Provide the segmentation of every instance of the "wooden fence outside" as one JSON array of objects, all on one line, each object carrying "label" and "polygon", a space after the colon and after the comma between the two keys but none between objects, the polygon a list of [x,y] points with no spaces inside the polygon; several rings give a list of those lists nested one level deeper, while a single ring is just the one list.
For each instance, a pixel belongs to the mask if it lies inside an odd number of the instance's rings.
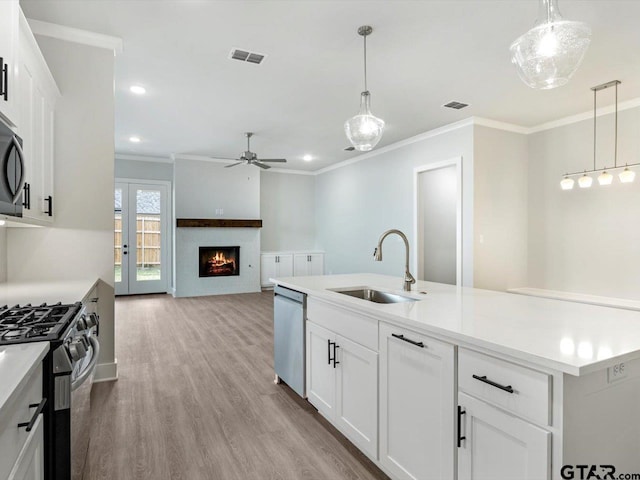
[{"label": "wooden fence outside", "polygon": [[[161,224],[159,215],[138,215],[137,220],[136,234],[137,252],[137,266],[141,267],[161,265]],[[119,216],[115,218],[114,233],[114,253],[115,265],[121,265],[122,261],[122,220]]]}]

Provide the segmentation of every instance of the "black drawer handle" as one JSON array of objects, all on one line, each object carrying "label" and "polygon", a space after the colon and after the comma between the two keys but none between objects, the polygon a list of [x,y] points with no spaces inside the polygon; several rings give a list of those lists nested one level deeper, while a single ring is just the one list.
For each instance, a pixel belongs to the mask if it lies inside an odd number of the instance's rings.
[{"label": "black drawer handle", "polygon": [[488,379],[486,375],[484,376],[480,376],[473,374],[473,378],[487,384],[512,394],[514,393],[514,390],[511,385],[509,385],[505,386],[492,381]]},{"label": "black drawer handle", "polygon": [[26,431],[29,432],[33,429],[38,417],[42,412],[45,406],[47,399],[43,398],[39,404],[30,404],[28,408],[33,408],[37,407],[37,409],[34,413],[30,421],[25,423],[19,423],[18,428],[26,427]]},{"label": "black drawer handle", "polygon": [[44,199],[47,204],[47,209],[43,212],[50,217],[53,215],[53,203],[52,196],[50,195]]},{"label": "black drawer handle", "polygon": [[409,339],[405,337],[401,334],[392,334],[392,336],[406,342],[421,348],[425,348],[425,346],[423,342],[417,342],[413,340]]},{"label": "black drawer handle", "polygon": [[3,57],[0,57],[0,65],[2,65],[2,80],[0,83],[0,95],[2,95],[5,101],[8,101],[8,81],[9,65],[4,63]]},{"label": "black drawer handle", "polygon": [[466,440],[466,436],[462,436],[462,415],[466,415],[466,411],[462,410],[462,409],[461,405],[457,407],[458,413],[457,438],[457,445],[460,449],[461,445],[462,440]]}]

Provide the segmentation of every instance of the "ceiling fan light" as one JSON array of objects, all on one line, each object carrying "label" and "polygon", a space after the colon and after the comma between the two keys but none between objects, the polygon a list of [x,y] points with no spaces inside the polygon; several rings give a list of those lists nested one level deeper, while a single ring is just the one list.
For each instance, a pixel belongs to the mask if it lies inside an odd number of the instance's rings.
[{"label": "ceiling fan light", "polygon": [[591,36],[591,28],[584,22],[563,20],[557,6],[557,0],[540,0],[540,14],[535,26],[527,32],[514,41],[510,48],[512,56],[512,63],[516,65],[519,76],[529,87],[539,89],[552,89],[566,84],[576,71],[580,65],[590,44]]},{"label": "ceiling fan light", "polygon": [[621,174],[620,172],[619,177],[621,183],[630,183],[634,181],[636,175],[635,171],[630,170],[627,166]]},{"label": "ceiling fan light", "polygon": [[573,189],[575,182],[572,178],[567,177],[566,175],[560,183],[562,190],[569,190]]},{"label": "ceiling fan light", "polygon": [[580,188],[587,188],[591,187],[593,182],[593,178],[589,176],[585,173],[578,181],[578,184]]},{"label": "ceiling fan light", "polygon": [[384,132],[385,122],[371,113],[370,106],[370,93],[366,91],[361,93],[361,103],[359,113],[345,122],[344,126],[347,137],[356,150],[365,152],[373,149],[380,141]]},{"label": "ceiling fan light", "polygon": [[613,179],[613,175],[609,173],[605,170],[598,177],[598,184],[602,186],[611,184]]}]

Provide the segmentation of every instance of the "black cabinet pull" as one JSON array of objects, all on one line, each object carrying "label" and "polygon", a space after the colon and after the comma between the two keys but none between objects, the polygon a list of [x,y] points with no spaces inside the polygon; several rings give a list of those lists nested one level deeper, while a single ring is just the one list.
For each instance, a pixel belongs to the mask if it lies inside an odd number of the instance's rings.
[{"label": "black cabinet pull", "polygon": [[8,101],[8,68],[9,68],[8,64],[5,64],[3,57],[0,57],[0,63],[2,66],[2,81],[0,84],[0,93],[3,97],[5,101]]},{"label": "black cabinet pull", "polygon": [[466,440],[466,436],[462,436],[462,415],[466,415],[466,411],[463,411],[461,406],[458,406],[457,409],[458,414],[457,435],[457,445],[459,449],[461,446],[461,441]]},{"label": "black cabinet pull", "polygon": [[329,338],[327,341],[328,343],[328,363],[330,366],[331,362],[331,345],[332,343]]},{"label": "black cabinet pull", "polygon": [[405,337],[401,334],[392,334],[392,336],[406,342],[419,347],[421,348],[425,348],[425,346],[423,342],[417,342],[413,340],[409,339]]},{"label": "black cabinet pull", "polygon": [[25,183],[23,188],[24,194],[23,207],[27,209],[31,209],[30,200],[30,185],[29,183]]},{"label": "black cabinet pull", "polygon": [[475,374],[471,376],[475,379],[507,392],[513,394],[514,390],[511,385],[509,385],[505,386],[492,381],[488,379],[486,375],[484,376],[479,376]]},{"label": "black cabinet pull", "polygon": [[47,399],[43,398],[39,404],[30,404],[28,408],[33,408],[37,407],[37,409],[34,413],[30,421],[28,422],[18,424],[18,428],[26,427],[26,431],[29,432],[32,430],[38,417],[42,412],[46,403]]},{"label": "black cabinet pull", "polygon": [[334,347],[333,358],[333,368],[335,369],[337,364],[341,363],[340,362],[336,360],[337,356],[336,349],[339,348],[341,348],[335,343],[333,343]]},{"label": "black cabinet pull", "polygon": [[51,217],[53,214],[53,208],[52,197],[50,194],[49,196],[45,198],[45,202],[47,202],[48,207],[45,211],[44,213]]}]

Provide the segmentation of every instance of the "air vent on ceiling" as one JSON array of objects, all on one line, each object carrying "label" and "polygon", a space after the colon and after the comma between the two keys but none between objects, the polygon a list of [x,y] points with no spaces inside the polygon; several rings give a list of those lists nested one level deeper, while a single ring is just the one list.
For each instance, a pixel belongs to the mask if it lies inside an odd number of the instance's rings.
[{"label": "air vent on ceiling", "polygon": [[453,101],[444,105],[444,107],[459,110],[469,106],[469,105],[464,103]]},{"label": "air vent on ceiling", "polygon": [[256,64],[260,64],[264,59],[266,55],[235,48],[230,51],[230,54],[228,58]]}]

